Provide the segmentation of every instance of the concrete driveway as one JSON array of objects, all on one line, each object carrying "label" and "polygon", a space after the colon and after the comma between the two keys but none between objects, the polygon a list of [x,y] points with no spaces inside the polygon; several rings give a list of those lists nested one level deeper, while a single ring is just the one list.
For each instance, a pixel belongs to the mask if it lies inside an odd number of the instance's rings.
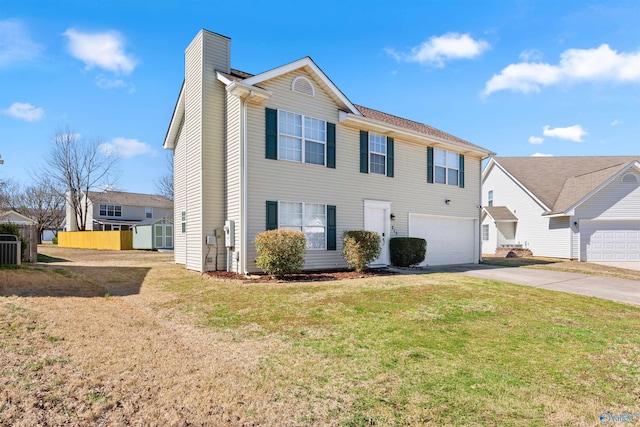
[{"label": "concrete driveway", "polygon": [[640,281],[606,277],[593,275],[516,267],[506,267],[477,264],[458,265],[437,267],[428,267],[422,270],[412,270],[416,273],[451,272],[486,279],[559,291],[595,297],[633,304],[640,305]]}]

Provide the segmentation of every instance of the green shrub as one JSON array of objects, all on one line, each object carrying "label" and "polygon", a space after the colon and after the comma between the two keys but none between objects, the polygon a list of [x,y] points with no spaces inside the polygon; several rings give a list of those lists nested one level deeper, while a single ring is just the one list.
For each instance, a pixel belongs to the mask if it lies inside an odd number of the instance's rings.
[{"label": "green shrub", "polygon": [[256,261],[256,265],[268,274],[279,276],[300,272],[303,266],[306,243],[306,238],[304,233],[299,231],[285,230],[270,230],[257,235],[255,239],[255,243],[258,254]]},{"label": "green shrub", "polygon": [[56,236],[52,238],[52,243],[53,245],[57,245],[58,243],[58,237]]},{"label": "green shrub", "polygon": [[352,230],[343,232],[343,256],[347,264],[352,268],[359,272],[365,269],[367,265],[373,261],[379,256],[381,249],[381,244],[379,235],[375,232],[360,230]]},{"label": "green shrub", "polygon": [[420,263],[425,260],[427,243],[425,239],[408,237],[398,237],[390,239],[390,250],[391,264],[395,266],[406,267]]}]

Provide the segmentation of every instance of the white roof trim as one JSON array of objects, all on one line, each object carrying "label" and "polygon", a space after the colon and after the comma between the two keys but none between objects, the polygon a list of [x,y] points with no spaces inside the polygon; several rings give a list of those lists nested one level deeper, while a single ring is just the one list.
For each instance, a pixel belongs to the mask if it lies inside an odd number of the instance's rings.
[{"label": "white roof trim", "polygon": [[177,136],[182,122],[184,117],[185,112],[184,91],[184,83],[180,91],[179,95],[170,123],[163,145],[163,148],[167,150],[174,150]]},{"label": "white roof trim", "polygon": [[640,169],[640,162],[636,161],[632,161],[626,166],[606,180],[585,196],[577,202],[562,213],[557,213],[553,215],[546,215],[549,216],[560,216],[575,215],[575,209],[577,208],[586,201],[600,191],[606,186],[627,172],[634,167]]},{"label": "white roof trim", "polygon": [[271,92],[257,87],[244,84],[244,82],[234,82],[226,86],[226,91],[230,94],[242,99],[252,100],[255,103],[260,104],[267,100],[272,96]]},{"label": "white roof trim", "polygon": [[488,156],[494,154],[490,151],[479,147],[470,146],[465,144],[428,135],[401,127],[358,115],[351,114],[340,110],[339,115],[339,122],[342,124],[364,130],[368,130],[388,136],[397,137],[406,140],[416,142],[427,142],[431,144],[441,144],[453,147],[459,152],[464,153],[474,153]]},{"label": "white roof trim", "polygon": [[537,203],[545,210],[545,212],[552,210],[544,204],[539,198],[521,183],[503,167],[496,161],[494,157],[491,157],[482,175],[482,182],[483,184],[490,168],[496,166],[501,170],[512,180],[521,188]]},{"label": "white roof trim", "polygon": [[345,108],[350,112],[356,115],[360,116],[361,114],[353,104],[348,99],[326,75],[313,61],[310,57],[306,57],[254,76],[243,80],[243,84],[253,86],[265,81],[304,67],[309,67],[318,77],[332,92],[340,101],[343,105],[341,107]]}]

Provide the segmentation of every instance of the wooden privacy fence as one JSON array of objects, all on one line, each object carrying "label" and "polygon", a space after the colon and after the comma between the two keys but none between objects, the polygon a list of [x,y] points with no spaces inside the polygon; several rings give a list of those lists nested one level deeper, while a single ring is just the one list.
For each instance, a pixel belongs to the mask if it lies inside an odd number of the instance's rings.
[{"label": "wooden privacy fence", "polygon": [[37,253],[38,235],[38,231],[36,225],[29,225],[19,224],[18,226],[20,233],[22,237],[27,243],[25,250],[23,254],[23,262],[33,263],[37,262]]},{"label": "wooden privacy fence", "polygon": [[133,249],[133,231],[77,231],[75,232],[58,232],[58,246],[68,248],[100,249],[103,250],[129,250]]}]

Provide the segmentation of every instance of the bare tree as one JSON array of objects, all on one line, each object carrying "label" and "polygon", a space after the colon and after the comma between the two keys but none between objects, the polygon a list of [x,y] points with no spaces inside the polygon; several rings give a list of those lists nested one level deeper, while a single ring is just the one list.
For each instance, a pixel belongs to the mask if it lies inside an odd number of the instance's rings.
[{"label": "bare tree", "polygon": [[166,158],[167,172],[158,179],[154,181],[155,187],[158,194],[166,197],[172,201],[174,197],[174,174],[173,151],[169,153],[168,152]]},{"label": "bare tree", "polygon": [[19,212],[29,217],[37,222],[38,236],[38,243],[42,243],[42,234],[45,229],[53,229],[55,234],[65,218],[65,204],[64,191],[55,188],[51,182],[45,181],[41,181],[38,183],[28,187],[21,193]]},{"label": "bare tree", "polygon": [[0,210],[16,210],[20,203],[20,187],[17,181],[10,179],[0,179]]},{"label": "bare tree", "polygon": [[92,140],[82,139],[67,127],[58,129],[55,136],[46,162],[48,169],[42,172],[39,181],[45,178],[51,181],[55,188],[64,189],[65,193],[65,199],[68,204],[75,219],[78,230],[83,231],[87,228],[87,216],[89,200],[86,196],[89,191],[100,185],[111,185],[110,178],[115,171],[120,158],[106,150],[101,149],[101,141],[96,139]]}]

